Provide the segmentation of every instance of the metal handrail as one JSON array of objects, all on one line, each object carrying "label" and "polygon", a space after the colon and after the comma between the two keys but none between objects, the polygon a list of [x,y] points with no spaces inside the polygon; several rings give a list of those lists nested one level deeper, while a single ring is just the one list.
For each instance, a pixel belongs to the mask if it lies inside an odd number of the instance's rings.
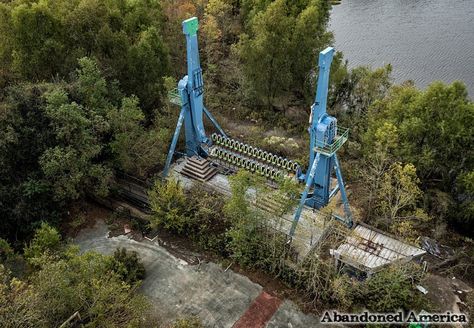
[{"label": "metal handrail", "polygon": [[349,129],[348,128],[338,127],[337,135],[335,137],[332,143],[328,143],[317,140],[316,139],[315,147],[315,151],[316,151],[325,155],[329,156],[333,155],[336,151],[340,149],[344,143],[348,140],[349,133]]},{"label": "metal handrail", "polygon": [[168,92],[168,98],[170,102],[171,103],[180,106],[182,105],[181,97],[179,92],[178,88],[174,88]]}]

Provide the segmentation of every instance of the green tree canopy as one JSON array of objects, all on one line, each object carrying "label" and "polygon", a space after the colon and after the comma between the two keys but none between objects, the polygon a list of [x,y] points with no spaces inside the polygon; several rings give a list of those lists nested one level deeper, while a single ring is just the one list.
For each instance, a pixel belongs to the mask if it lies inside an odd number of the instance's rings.
[{"label": "green tree canopy", "polygon": [[[472,222],[473,214],[469,205],[474,195],[470,186],[471,177],[474,166],[474,132],[472,128],[474,121],[474,103],[468,99],[466,87],[458,81],[448,85],[436,81],[424,91],[420,91],[410,84],[393,87],[385,98],[374,103],[370,108],[368,114],[368,128],[363,138],[363,146],[365,150],[366,157],[370,157],[381,142],[389,141],[388,154],[395,160],[414,164],[421,181],[423,190],[436,189],[450,195],[455,205],[450,209],[452,219],[467,222]],[[437,199],[430,199],[431,207],[435,207]]]},{"label": "green tree canopy", "polygon": [[67,245],[61,242],[61,237],[57,230],[43,222],[31,242],[25,249],[25,255],[30,263],[34,265],[29,271],[29,275],[22,280],[15,277],[0,262],[0,326],[5,328],[22,327],[58,327],[77,311],[84,325],[88,327],[143,327],[147,319],[149,304],[145,297],[136,293],[137,282],[144,277],[144,269],[136,254],[127,254],[125,250],[117,250],[113,257],[91,252],[80,254],[78,247]]},{"label": "green tree canopy", "polygon": [[[250,17],[246,34],[241,35],[241,39],[238,47],[246,79],[257,98],[268,108],[285,106],[286,99],[290,96],[292,91],[296,91],[301,94],[314,93],[309,87],[311,84],[312,74],[317,65],[316,53],[328,46],[332,39],[332,35],[325,30],[328,20],[328,1],[311,0],[290,2],[285,0],[275,0]],[[256,5],[252,10],[256,10],[260,6]]]},{"label": "green tree canopy", "polygon": [[4,99],[0,106],[0,205],[0,213],[6,219],[0,233],[5,238],[15,236],[19,238],[33,229],[41,221],[56,222],[70,201],[79,199],[87,193],[100,196],[106,195],[113,175],[113,167],[129,173],[144,176],[155,166],[159,166],[163,159],[168,140],[167,125],[151,125],[147,130],[144,126],[144,113],[138,106],[138,100],[135,96],[118,98],[120,94],[104,77],[96,61],[88,58],[81,58],[73,82],[67,83],[20,84],[8,88]]},{"label": "green tree canopy", "polygon": [[128,1],[124,0],[116,1],[84,0],[62,1],[50,0],[38,1],[16,0],[0,3],[0,36],[0,82],[7,83],[14,77],[19,79],[33,81],[50,80],[58,76],[62,78],[67,77],[75,67],[78,59],[86,56],[96,58],[100,66],[106,74],[108,80],[118,80],[124,92],[128,95],[138,95],[147,110],[159,105],[164,91],[162,81],[169,69],[168,51],[162,40],[161,33],[164,19],[159,1]]}]

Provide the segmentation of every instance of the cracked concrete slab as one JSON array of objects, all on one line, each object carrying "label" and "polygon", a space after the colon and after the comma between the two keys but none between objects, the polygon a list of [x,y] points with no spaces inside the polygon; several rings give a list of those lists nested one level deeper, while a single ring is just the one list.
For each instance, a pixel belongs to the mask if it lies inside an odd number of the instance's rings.
[{"label": "cracked concrete slab", "polygon": [[[112,254],[117,247],[124,247],[128,250],[137,252],[146,269],[147,275],[139,289],[151,299],[155,311],[162,320],[161,324],[166,325],[183,316],[198,316],[205,327],[230,328],[235,324],[261,292],[263,288],[246,277],[231,270],[226,271],[214,263],[202,263],[198,265],[190,265],[185,261],[174,256],[157,243],[146,240],[139,242],[123,235],[109,238],[107,225],[99,219],[92,228],[84,229],[73,241],[80,246],[81,251],[95,251],[105,254]],[[265,327],[277,328],[318,327],[318,318],[313,315],[305,315],[290,301],[284,301]]]},{"label": "cracked concrete slab", "polygon": [[326,326],[319,322],[319,318],[312,314],[305,314],[301,312],[293,302],[289,301],[285,301],[276,312],[266,326],[266,328],[292,328],[307,327],[318,328]]},{"label": "cracked concrete slab", "polygon": [[149,296],[163,324],[167,324],[182,316],[198,316],[206,327],[231,327],[246,310],[251,303],[260,293],[262,287],[252,282],[246,277],[235,273],[230,270],[226,272],[215,263],[203,263],[199,265],[190,265],[186,262],[173,256],[164,248],[155,243],[147,241],[138,242],[123,235],[109,238],[106,224],[102,221],[97,221],[92,229],[83,230],[74,241],[82,251],[92,250],[105,254],[112,254],[116,248],[122,247],[138,253],[146,269],[147,275],[140,289],[145,295]]}]

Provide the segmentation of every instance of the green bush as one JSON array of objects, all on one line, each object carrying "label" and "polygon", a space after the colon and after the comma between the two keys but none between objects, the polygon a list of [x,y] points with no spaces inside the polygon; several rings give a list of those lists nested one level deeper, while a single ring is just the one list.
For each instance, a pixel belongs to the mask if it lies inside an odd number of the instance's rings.
[{"label": "green bush", "polygon": [[169,180],[163,183],[158,180],[149,192],[150,205],[153,212],[149,224],[151,228],[163,227],[173,232],[180,234],[184,234],[197,243],[204,249],[216,252],[222,255],[226,255],[226,246],[227,236],[225,234],[229,227],[229,223],[227,218],[223,212],[224,203],[220,195],[204,192],[198,184],[186,193],[177,181],[173,180]]},{"label": "green bush", "polygon": [[163,182],[157,180],[148,194],[150,204],[153,214],[150,219],[150,227],[154,229],[161,226],[178,233],[182,233],[189,227],[190,221],[190,214],[188,211],[188,202],[183,189],[177,180],[170,179],[163,183]]},{"label": "green bush", "polygon": [[[110,268],[111,261],[118,261],[114,258],[92,252],[80,254],[78,246],[64,247],[57,257],[50,257],[39,266],[33,267],[26,279],[19,279],[0,263],[0,327],[10,328],[19,327],[36,327],[41,328],[58,327],[74,313],[78,311],[84,323],[89,327],[144,327],[151,313],[149,311],[150,305],[145,296],[136,293],[136,285],[130,284],[123,280],[120,274],[116,274]],[[42,244],[50,246],[51,235],[56,235],[51,229],[43,228],[38,229],[35,245]],[[135,257],[121,253],[117,257],[129,267],[139,267]],[[134,276],[139,276],[137,269]]]},{"label": "green bush", "polygon": [[7,260],[9,258],[14,254],[12,249],[9,243],[5,240],[1,238],[0,239],[0,261],[3,262]]},{"label": "green bush", "polygon": [[191,209],[190,217],[189,236],[199,244],[204,249],[212,251],[222,255],[226,255],[226,247],[227,239],[226,232],[229,228],[230,222],[223,212],[224,203],[220,194],[203,192],[199,185],[195,185],[189,192],[188,196]]},{"label": "green bush", "polygon": [[[414,287],[414,283],[421,278],[419,269],[416,265],[407,263],[403,266],[399,266],[393,265],[375,274],[360,285],[359,302],[367,306],[368,310],[379,312],[393,312],[399,309],[416,309],[420,303],[420,294],[415,291]],[[358,293],[357,289],[355,292]]]},{"label": "green bush", "polygon": [[57,253],[62,247],[61,241],[61,237],[57,229],[44,222],[43,222],[40,227],[36,230],[33,238],[29,245],[25,247],[24,251],[24,255],[27,260],[32,264],[39,264],[38,260],[46,253],[50,255]]},{"label": "green bush", "polygon": [[78,59],[86,55],[96,58],[110,81],[117,80],[127,95],[135,94],[142,100],[142,104],[149,110],[162,103],[163,88],[162,79],[169,70],[169,57],[167,48],[161,37],[162,26],[164,19],[159,1],[48,1],[18,1],[0,2],[0,33],[2,37],[0,41],[0,81],[8,81],[11,76],[29,81],[65,78],[72,72]]},{"label": "green bush", "polygon": [[145,269],[143,265],[140,261],[136,252],[129,252],[124,248],[118,248],[114,253],[110,263],[110,268],[124,281],[131,285],[132,285],[144,279],[145,277]]}]

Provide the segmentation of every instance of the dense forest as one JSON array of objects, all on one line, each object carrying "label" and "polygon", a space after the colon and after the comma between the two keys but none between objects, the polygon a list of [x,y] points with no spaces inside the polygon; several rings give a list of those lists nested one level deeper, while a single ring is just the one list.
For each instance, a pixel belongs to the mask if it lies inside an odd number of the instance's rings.
[{"label": "dense forest", "polygon": [[[224,205],[210,195],[203,197],[187,194],[173,182],[161,183],[159,179],[179,110],[168,103],[167,94],[186,71],[185,43],[181,27],[182,20],[196,15],[200,21],[199,41],[204,75],[206,104],[231,135],[307,164],[307,121],[316,86],[317,53],[335,41],[328,27],[331,4],[326,0],[4,0],[0,0],[0,219],[0,260],[0,318],[6,327],[17,327],[4,304],[24,310],[25,326],[46,327],[56,326],[65,320],[81,302],[94,305],[86,312],[91,327],[105,327],[101,312],[122,313],[122,322],[111,323],[110,327],[127,322],[132,326],[142,326],[146,300],[133,293],[142,274],[129,278],[120,267],[131,261],[136,271],[138,260],[127,253],[106,257],[91,253],[82,254],[62,240],[59,232],[64,223],[72,220],[71,207],[89,197],[106,197],[116,175],[124,173],[154,182],[155,186],[150,192],[154,214],[150,226],[162,225],[178,234],[193,235],[197,242],[225,257],[235,257],[244,266],[256,265],[269,272],[277,272],[296,287],[314,294],[317,286],[309,287],[307,276],[295,276],[270,262],[279,249],[260,249],[262,236],[253,231],[250,239],[244,226],[258,227],[258,219],[245,203],[242,192],[252,179],[240,172],[232,183],[234,196]],[[409,81],[397,86],[391,80],[391,65],[379,68],[359,67],[350,69],[342,53],[337,53],[331,68],[329,110],[343,126],[350,128],[350,141],[342,153],[343,170],[349,185],[351,205],[358,219],[416,244],[421,236],[429,236],[459,248],[459,265],[466,276],[473,270],[474,243],[474,106],[462,81],[449,84],[434,82],[423,91]],[[401,286],[409,281],[406,270],[388,272],[357,287],[362,292],[349,295],[350,282],[340,277],[328,277],[334,292],[317,296],[318,300],[349,307],[364,298],[373,300],[373,309],[383,310],[373,288],[383,288],[387,281],[399,280]],[[387,306],[386,311],[413,301],[409,293],[402,294],[401,299]],[[16,262],[23,256],[21,273],[8,263]],[[62,310],[52,314],[50,306],[55,299]],[[218,216],[225,223],[211,229]],[[78,295],[75,285],[85,286]],[[313,272],[330,274],[318,267]],[[104,272],[116,272],[107,279]]]}]

